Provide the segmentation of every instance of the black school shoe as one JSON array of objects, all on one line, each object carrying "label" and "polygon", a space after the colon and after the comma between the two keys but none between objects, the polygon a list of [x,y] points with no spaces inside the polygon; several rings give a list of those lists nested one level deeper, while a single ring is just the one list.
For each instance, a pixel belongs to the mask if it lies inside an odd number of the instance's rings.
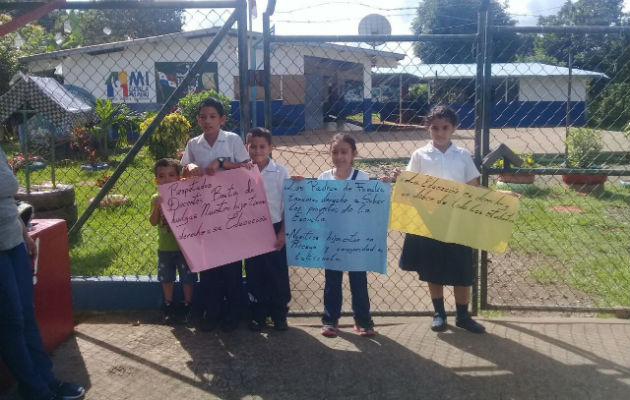
[{"label": "black school shoe", "polygon": [[211,319],[207,319],[206,316],[206,312],[204,312],[201,318],[200,318],[198,322],[198,329],[204,332],[210,332],[216,329],[218,325],[218,321]]},{"label": "black school shoe", "polygon": [[191,323],[193,318],[192,309],[192,303],[182,303],[179,305],[178,314],[178,322],[183,324],[187,324]]},{"label": "black school shoe", "polygon": [[438,313],[434,314],[433,319],[431,325],[431,330],[437,332],[442,332],[446,330],[447,328],[447,323],[446,316]]},{"label": "black school shoe", "polygon": [[466,330],[473,333],[485,333],[485,327],[481,324],[472,319],[473,318],[469,316],[463,319],[456,319],[456,326]]},{"label": "black school shoe", "polygon": [[259,321],[255,319],[252,319],[248,324],[248,328],[250,331],[257,332],[261,332],[266,326],[266,321]]},{"label": "black school shoe", "polygon": [[276,320],[273,320],[274,324],[273,328],[277,331],[285,331],[289,329],[288,323],[286,318],[280,318]]},{"label": "black school shoe", "polygon": [[173,303],[168,303],[170,304],[163,303],[161,307],[161,319],[163,324],[170,325],[174,323],[175,322],[175,318],[176,312],[175,307]]},{"label": "black school shoe", "polygon": [[57,386],[54,390],[56,395],[55,399],[68,400],[72,400],[79,399],[83,397],[85,393],[85,389],[80,385],[74,383],[68,382],[56,382]]}]

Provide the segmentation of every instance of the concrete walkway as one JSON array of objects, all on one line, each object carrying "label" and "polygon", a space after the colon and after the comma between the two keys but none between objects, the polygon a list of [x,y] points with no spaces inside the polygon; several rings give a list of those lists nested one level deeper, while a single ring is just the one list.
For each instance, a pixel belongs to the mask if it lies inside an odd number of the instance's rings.
[{"label": "concrete walkway", "polygon": [[[371,339],[360,337],[352,332],[350,317],[342,318],[342,332],[338,338],[330,339],[320,336],[318,318],[289,318],[291,329],[286,332],[251,333],[244,328],[228,334],[222,332],[200,333],[193,328],[164,326],[152,323],[158,316],[144,314],[110,314],[87,317],[76,326],[76,334],[54,352],[55,371],[63,378],[75,380],[89,387],[86,399],[462,399],[627,399],[630,392],[630,326],[626,320],[615,319],[541,318],[481,318],[489,332],[484,335],[471,334],[456,328],[437,334],[428,329],[430,319],[426,317],[375,317],[378,335]],[[12,394],[0,398],[14,399]]]}]

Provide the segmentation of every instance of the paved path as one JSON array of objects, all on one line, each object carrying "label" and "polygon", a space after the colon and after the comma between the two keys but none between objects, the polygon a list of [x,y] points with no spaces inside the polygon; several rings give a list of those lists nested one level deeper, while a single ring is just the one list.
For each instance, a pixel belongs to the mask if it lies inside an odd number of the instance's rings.
[{"label": "paved path", "polygon": [[[612,319],[544,318],[502,318],[482,319],[488,329],[486,335],[474,335],[456,328],[437,334],[428,329],[429,317],[376,317],[378,335],[371,339],[359,337],[350,330],[350,318],[342,318],[343,331],[338,338],[328,339],[319,335],[319,320],[315,318],[290,318],[291,329],[286,332],[253,333],[243,329],[232,333],[200,333],[191,328],[162,326],[149,323],[156,315],[109,315],[90,316],[77,325],[75,335],[54,352],[55,371],[63,378],[76,380],[90,387],[86,399],[437,399],[627,399],[630,392],[630,326],[626,320]],[[0,399],[14,399],[10,394]]]}]

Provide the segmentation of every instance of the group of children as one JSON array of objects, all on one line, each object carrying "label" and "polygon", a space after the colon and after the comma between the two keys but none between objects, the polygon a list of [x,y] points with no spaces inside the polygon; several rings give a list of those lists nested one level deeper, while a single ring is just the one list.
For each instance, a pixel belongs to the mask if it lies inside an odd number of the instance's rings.
[{"label": "group of children", "polygon": [[[285,167],[271,159],[272,137],[268,129],[254,128],[248,132],[245,146],[238,135],[221,129],[226,119],[222,104],[214,98],[208,98],[201,103],[197,120],[204,133],[189,140],[180,162],[170,159],[160,159],[155,165],[155,179],[158,185],[173,182],[181,178],[215,174],[221,170],[257,167],[261,173],[276,237],[275,251],[244,260],[247,282],[244,289],[242,277],[243,262],[239,261],[203,271],[199,274],[200,284],[200,304],[203,314],[198,327],[208,332],[219,326],[225,331],[235,330],[245,311],[249,316],[249,328],[254,331],[263,330],[271,318],[275,330],[288,330],[287,318],[288,304],[291,298],[285,246],[285,231],[282,200],[283,182],[290,177]],[[407,233],[399,262],[402,269],[418,272],[420,280],[427,282],[435,311],[431,326],[433,331],[445,331],[447,323],[443,294],[443,285],[453,285],[456,304],[456,326],[477,333],[485,333],[485,328],[470,317],[468,307],[473,279],[472,248],[427,238]],[[480,175],[469,153],[450,142],[459,122],[457,114],[447,106],[435,106],[425,119],[432,141],[412,154],[407,170],[474,185]],[[162,285],[164,300],[162,308],[163,322],[170,323],[177,319],[188,323],[191,319],[191,302],[197,274],[191,273],[161,212],[161,199],[157,194],[153,197],[150,223],[158,227],[158,277]],[[358,153],[354,139],[346,134],[336,134],[330,144],[333,168],[321,174],[319,180],[368,180],[368,173],[353,168],[353,162]],[[325,269],[324,307],[321,334],[328,337],[337,336],[342,303],[342,282],[343,272]],[[366,272],[349,272],[355,332],[363,336],[375,335],[374,324],[371,317]],[[173,303],[173,284],[177,270],[183,287],[184,302],[177,310]],[[397,167],[390,177],[379,178],[384,181],[394,181],[401,171]]]}]

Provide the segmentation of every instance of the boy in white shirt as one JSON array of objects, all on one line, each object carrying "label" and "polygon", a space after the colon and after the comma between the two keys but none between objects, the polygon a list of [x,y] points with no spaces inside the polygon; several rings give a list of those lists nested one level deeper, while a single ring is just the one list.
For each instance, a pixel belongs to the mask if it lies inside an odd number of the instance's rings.
[{"label": "boy in white shirt", "polygon": [[[226,121],[223,105],[216,99],[211,97],[206,99],[200,104],[197,121],[204,133],[189,140],[182,156],[181,163],[184,167],[183,177],[200,176],[205,174],[212,175],[218,171],[243,167],[250,168],[254,166],[249,162],[249,156],[240,136],[232,132],[223,131],[221,127]],[[232,331],[238,327],[238,319],[246,307],[246,296],[242,282],[242,261],[232,263],[200,272],[200,289],[201,305],[203,309],[203,318],[200,324],[200,328],[205,331],[212,331],[219,323],[224,331]]]},{"label": "boy in white shirt", "polygon": [[247,148],[252,161],[259,169],[261,173],[272,220],[276,234],[276,250],[271,252],[247,259],[245,263],[247,278],[247,287],[250,294],[250,306],[253,317],[248,327],[254,331],[259,331],[265,327],[267,316],[271,316],[276,330],[288,330],[287,320],[288,304],[291,298],[285,243],[285,229],[283,215],[283,203],[282,199],[284,180],[290,178],[286,168],[270,158],[272,147],[272,136],[270,131],[264,128],[257,127],[250,130],[247,135]]}]

